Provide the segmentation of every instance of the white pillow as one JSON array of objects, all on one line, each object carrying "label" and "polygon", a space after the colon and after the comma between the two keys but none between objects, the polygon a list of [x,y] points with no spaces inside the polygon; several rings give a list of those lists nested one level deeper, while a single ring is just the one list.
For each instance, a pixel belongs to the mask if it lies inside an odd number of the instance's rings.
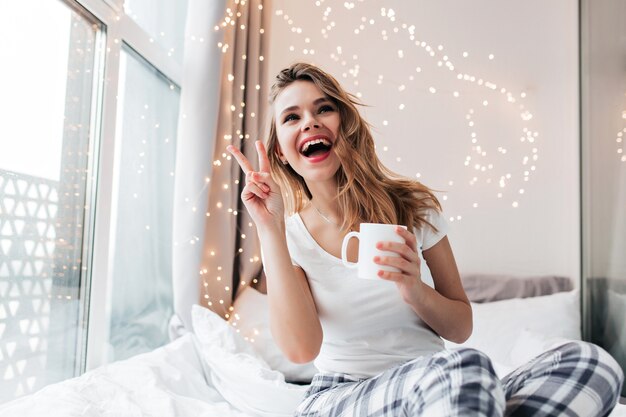
[{"label": "white pillow", "polygon": [[[513,358],[511,354],[515,345],[523,344],[525,331],[532,332],[539,335],[549,335],[570,340],[581,340],[580,327],[581,323],[580,314],[579,292],[575,290],[545,296],[505,300],[480,304],[472,302],[473,316],[473,333],[467,341],[460,345],[446,341],[446,346],[451,347],[465,346],[475,348],[485,353],[492,359],[498,375],[502,376],[524,363],[527,355],[520,354],[519,348]],[[536,343],[532,348],[538,355]]]},{"label": "white pillow", "polygon": [[212,311],[196,304],[192,308],[192,323],[194,331],[201,345],[201,355],[208,369],[208,378],[217,391],[232,405],[244,412],[263,417],[290,417],[303,399],[308,386],[286,383],[282,373],[272,370],[264,360],[257,355],[252,346],[236,333],[232,326]]},{"label": "white pillow", "polygon": [[244,339],[250,342],[257,354],[265,360],[271,369],[284,373],[286,381],[309,383],[317,372],[313,362],[305,364],[299,364],[289,361],[276,344],[271,334],[269,320],[269,307],[267,295],[261,293],[251,287],[246,287],[237,297],[233,306],[235,311],[228,320]]},{"label": "white pillow", "polygon": [[571,339],[539,333],[525,328],[520,333],[515,344],[512,349],[510,354],[511,362],[518,365],[518,366],[529,361],[545,351],[555,348],[572,340]]},{"label": "white pillow", "polygon": [[261,357],[257,355],[255,351],[250,344],[246,341],[220,316],[208,309],[195,304],[192,308],[192,325],[194,332],[202,343],[212,347],[218,347],[230,353],[246,353],[262,362]]}]

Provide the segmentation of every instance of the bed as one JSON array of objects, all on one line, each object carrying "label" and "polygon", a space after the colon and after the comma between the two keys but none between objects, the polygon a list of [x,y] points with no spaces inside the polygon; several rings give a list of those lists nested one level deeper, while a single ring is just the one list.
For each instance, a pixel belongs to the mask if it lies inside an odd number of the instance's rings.
[{"label": "bed", "polygon": [[[266,296],[249,287],[238,298],[234,314],[228,323],[209,310],[196,305],[192,307],[193,332],[186,332],[161,348],[95,369],[75,378],[50,385],[35,393],[0,406],[0,416],[156,416],[275,417],[290,416],[307,388],[307,381],[315,371],[312,364],[296,365],[286,360],[272,341],[269,331]],[[474,334],[463,345],[478,348],[490,356],[499,375],[503,375],[520,364],[547,349],[569,340],[580,339],[580,323],[579,292],[559,285],[547,291],[552,294],[520,298],[529,294],[519,282],[512,285],[517,298],[501,299],[502,290],[482,302],[473,301],[474,317]],[[611,417],[626,417],[626,405],[617,405]],[[470,281],[464,281],[470,296],[475,297]],[[487,277],[481,277],[478,285],[482,285]],[[451,349],[459,345],[448,344]],[[485,291],[476,290],[479,295]]]}]

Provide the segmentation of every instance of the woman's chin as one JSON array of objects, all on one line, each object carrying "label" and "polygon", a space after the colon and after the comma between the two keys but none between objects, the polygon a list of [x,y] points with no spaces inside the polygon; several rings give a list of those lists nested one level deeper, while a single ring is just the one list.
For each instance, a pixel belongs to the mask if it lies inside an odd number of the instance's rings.
[{"label": "woman's chin", "polygon": [[337,171],[340,167],[339,162],[335,165],[329,166],[324,169],[314,170],[305,170],[302,176],[306,181],[308,186],[311,187],[311,186],[315,187],[315,184],[331,181],[334,183]]}]

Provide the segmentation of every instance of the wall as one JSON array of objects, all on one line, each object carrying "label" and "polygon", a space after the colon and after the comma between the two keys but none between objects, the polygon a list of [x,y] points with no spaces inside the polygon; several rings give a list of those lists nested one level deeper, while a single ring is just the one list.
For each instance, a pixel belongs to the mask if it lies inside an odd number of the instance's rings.
[{"label": "wall", "polygon": [[461,271],[523,275],[556,274],[580,279],[580,239],[578,122],[578,64],[577,3],[563,0],[514,2],[483,0],[468,2],[446,1],[388,1],[274,0],[270,33],[269,77],[291,62],[303,60],[320,65],[368,105],[362,112],[372,125],[379,155],[388,168],[445,192],[439,194],[451,227],[449,235]]}]

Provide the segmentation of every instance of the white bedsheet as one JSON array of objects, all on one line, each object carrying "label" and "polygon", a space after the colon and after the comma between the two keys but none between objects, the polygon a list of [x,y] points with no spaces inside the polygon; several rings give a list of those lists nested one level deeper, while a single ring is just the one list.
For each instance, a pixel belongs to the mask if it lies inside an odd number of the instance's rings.
[{"label": "white bedsheet", "polygon": [[123,417],[149,416],[170,417],[200,416],[211,417],[250,417],[250,415],[239,412],[221,397],[217,391],[207,383],[196,345],[195,336],[188,334],[179,339],[154,351],[102,367],[86,373],[82,376],[51,385],[31,395],[17,399],[0,407],[0,416],[5,417],[48,416]]}]

